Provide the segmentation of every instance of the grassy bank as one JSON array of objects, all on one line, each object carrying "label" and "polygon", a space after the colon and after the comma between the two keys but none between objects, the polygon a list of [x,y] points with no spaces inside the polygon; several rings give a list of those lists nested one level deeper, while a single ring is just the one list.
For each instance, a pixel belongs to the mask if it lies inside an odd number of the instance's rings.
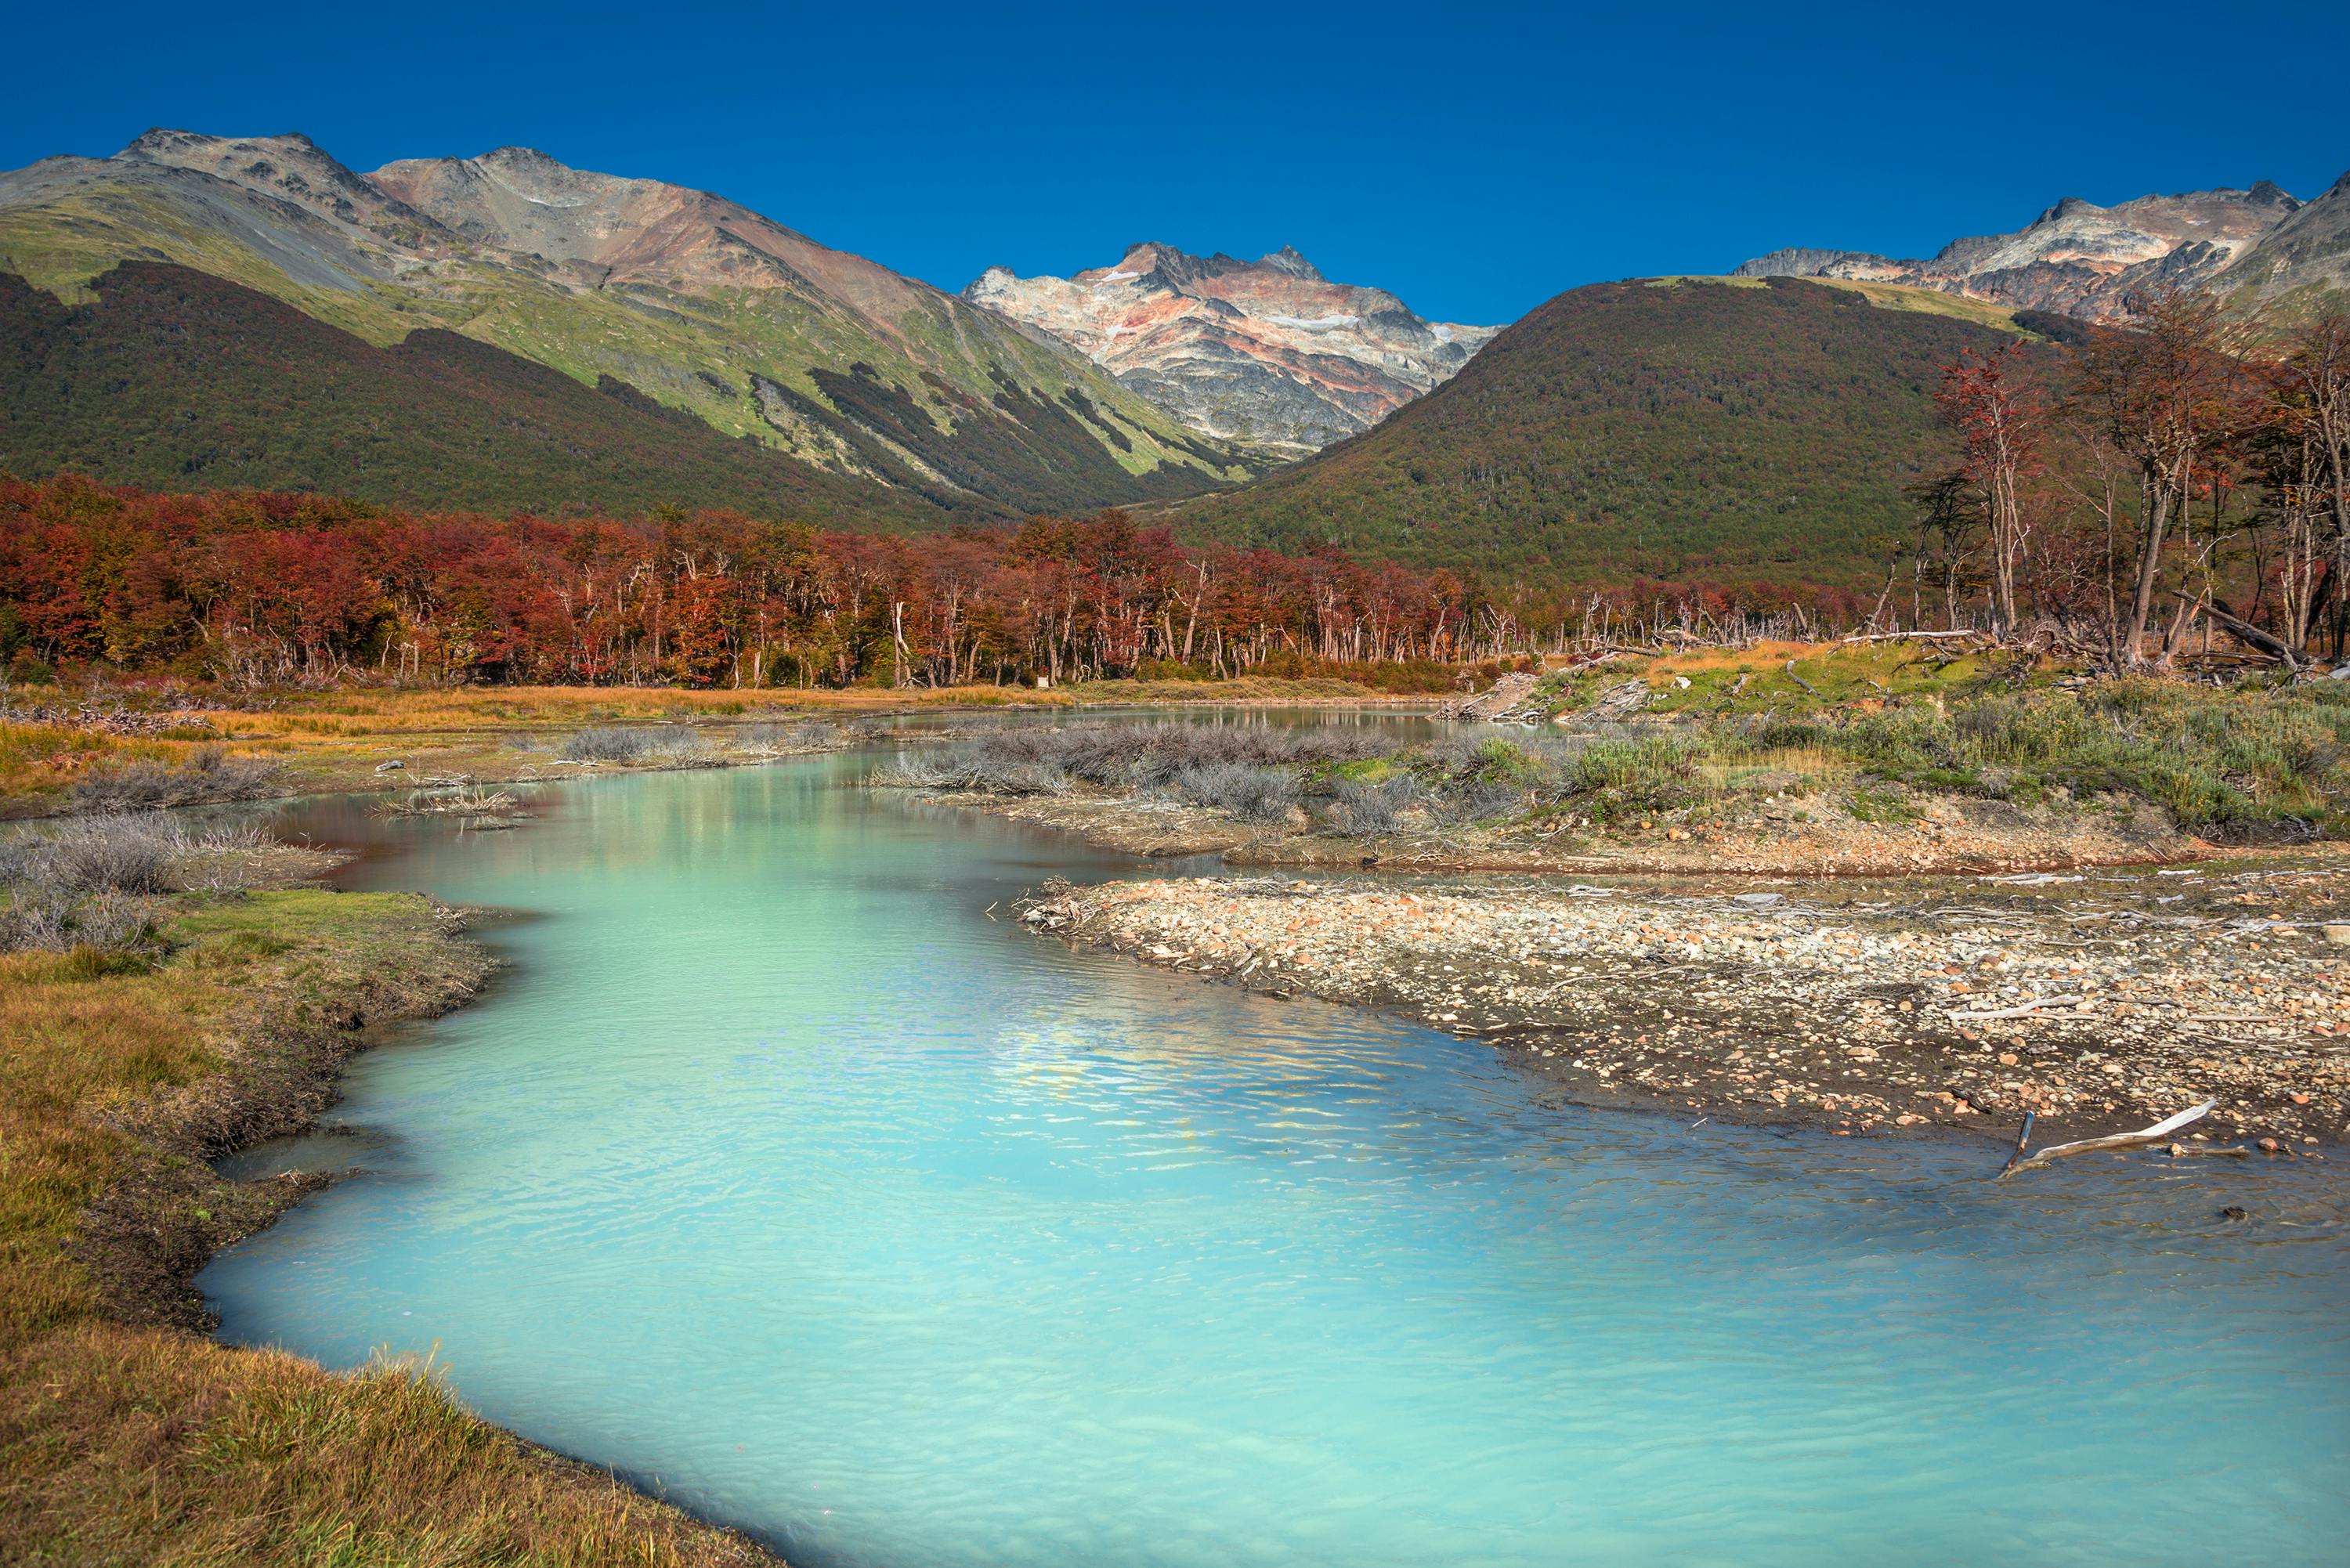
[{"label": "grassy bank", "polygon": [[[768,1561],[741,1538],[701,1525],[599,1473],[537,1451],[462,1410],[430,1368],[390,1363],[343,1376],[291,1355],[230,1349],[204,1338],[203,1307],[187,1281],[210,1252],[267,1221],[314,1183],[223,1181],[207,1161],[237,1143],[299,1128],[333,1096],[332,1075],[373,1022],[436,1012],[472,994],[486,961],[421,897],[234,886],[283,872],[250,845],[169,858],[159,873],[137,846],[100,864],[88,855],[29,869],[18,856],[2,914],[53,894],[68,906],[29,938],[50,945],[0,954],[0,1562],[83,1564],[733,1563]],[[244,877],[221,856],[244,856]]]},{"label": "grassy bank", "polygon": [[1918,800],[1939,795],[2036,804],[2126,797],[2160,807],[2184,830],[2230,843],[2341,835],[2350,825],[2350,681],[2245,681],[2229,688],[2159,679],[2081,682],[2004,655],[1979,660],[1883,647],[1786,659],[1668,658],[1625,678],[1588,670],[1544,681],[1544,709],[1570,728],[1609,710],[1611,695],[1640,699],[1626,714],[1645,720],[1656,743],[1611,754],[1635,805],[1704,805],[1754,774],[1793,775],[1794,786],[1838,790],[1863,818],[1904,813]]},{"label": "grassy bank", "polygon": [[1379,858],[1396,864],[1574,868],[1577,857],[1639,855],[1659,865],[1739,857],[1722,869],[1891,871],[2182,857],[2204,846],[2308,842],[2350,830],[2350,681],[2220,689],[2168,680],[2056,684],[1977,674],[1894,690],[1870,674],[1885,658],[1873,652],[1763,681],[1727,662],[1668,661],[1645,673],[1552,677],[1526,699],[1526,723],[1461,723],[1427,742],[1374,730],[1283,732],[1185,725],[1006,727],[910,759],[881,783],[1024,803],[1018,810],[1137,848],[1143,838],[1172,854],[1226,847],[1267,864]]}]

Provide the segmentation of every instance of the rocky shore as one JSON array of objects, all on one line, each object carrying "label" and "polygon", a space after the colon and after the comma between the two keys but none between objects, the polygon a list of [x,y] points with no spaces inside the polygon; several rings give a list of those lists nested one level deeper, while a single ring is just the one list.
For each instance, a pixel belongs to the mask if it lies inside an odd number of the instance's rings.
[{"label": "rocky shore", "polygon": [[1652,878],[1582,883],[1552,878],[1201,877],[1049,888],[1021,913],[1036,931],[1266,992],[1375,1006],[1456,1034],[1482,1037],[1586,1102],[1746,1120],[1804,1122],[1854,1135],[1942,1130],[2012,1141],[2027,1112],[2038,1113],[2035,1144],[2142,1127],[2210,1097],[2220,1107],[2178,1145],[2183,1155],[2241,1147],[2254,1158],[2319,1157],[2350,1122],[2350,945],[2342,857],[2326,849],[2265,862],[1926,880]]}]

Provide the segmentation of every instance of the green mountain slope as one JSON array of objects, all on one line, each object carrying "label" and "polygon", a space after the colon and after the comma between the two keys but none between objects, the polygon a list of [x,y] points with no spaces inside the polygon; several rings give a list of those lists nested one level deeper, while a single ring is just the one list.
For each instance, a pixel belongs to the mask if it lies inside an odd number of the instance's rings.
[{"label": "green mountain slope", "polygon": [[838,475],[872,480],[936,505],[1066,510],[1180,496],[1249,476],[1263,465],[1180,427],[1066,346],[862,258],[827,248],[720,197],[654,182],[585,173],[524,149],[504,149],[479,159],[413,160],[359,175],[299,136],[234,140],[156,130],[110,159],[55,158],[0,176],[0,266],[69,304],[88,297],[89,282],[124,260],[168,261],[252,287],[380,347],[421,327],[442,327],[551,368],[588,388],[617,380],[727,435],[740,435]]},{"label": "green mountain slope", "polygon": [[1964,348],[2012,341],[2012,319],[1981,307],[1948,312],[1906,290],[1863,292],[1804,282],[1669,279],[1592,286],[1557,296],[1499,335],[1452,379],[1367,432],[1238,491],[1187,503],[1179,514],[1189,529],[1241,543],[1299,547],[1319,540],[1419,565],[1554,573],[1599,584],[1643,576],[1696,581],[1847,581],[1881,570],[1885,543],[1909,534],[1913,512],[1903,487],[1949,451],[1931,398],[1941,369]]},{"label": "green mountain slope", "polygon": [[321,490],[380,502],[501,512],[639,511],[661,504],[723,507],[840,526],[920,527],[950,520],[920,497],[818,471],[757,442],[727,436],[613,381],[601,391],[503,350],[442,329],[423,329],[380,348],[242,285],[169,264],[129,263],[94,280],[89,302],[68,306],[15,276],[0,273],[0,466],[29,479],[68,470],[161,489],[244,487]]}]

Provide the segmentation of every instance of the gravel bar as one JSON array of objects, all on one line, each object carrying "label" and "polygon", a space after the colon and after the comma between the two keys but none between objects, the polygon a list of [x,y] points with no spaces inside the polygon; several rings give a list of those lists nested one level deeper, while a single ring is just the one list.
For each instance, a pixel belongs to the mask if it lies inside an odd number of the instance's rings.
[{"label": "gravel bar", "polygon": [[1232,876],[1049,887],[1021,908],[1032,930],[1259,991],[1378,1007],[1434,1028],[1487,1040],[1588,1103],[1643,1106],[1737,1120],[1808,1122],[1850,1135],[1950,1130],[2012,1141],[2026,1112],[2038,1113],[2035,1143],[2140,1127],[2210,1097],[2220,1107],[2178,1146],[2183,1155],[2240,1147],[2258,1157],[2314,1156],[2343,1137],[2350,1106],[2350,921],[2338,860],[2300,865],[1924,879],[1562,882],[1560,878],[1485,877],[1407,883],[1376,874],[1311,879]]}]

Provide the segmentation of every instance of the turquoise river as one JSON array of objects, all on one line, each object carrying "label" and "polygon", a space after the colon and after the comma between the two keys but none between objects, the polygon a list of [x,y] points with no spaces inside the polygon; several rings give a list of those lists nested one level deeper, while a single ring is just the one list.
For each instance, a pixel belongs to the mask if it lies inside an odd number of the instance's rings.
[{"label": "turquoise river", "polygon": [[447,822],[376,823],[348,800],[293,806],[286,826],[366,846],[345,880],[516,911],[483,933],[513,965],[482,1002],[359,1059],[330,1135],[245,1157],[244,1169],[330,1160],[358,1172],[214,1262],[200,1280],[233,1342],[281,1345],[340,1366],[385,1350],[436,1354],[465,1400],[499,1423],[759,1535],[802,1568],[1282,1564],[1605,1564],[2337,1563],[2350,1559],[2350,1250],[2334,1168],[2101,1159],[1996,1186],[1994,1147],[1735,1129],[1566,1106],[1490,1047],[1305,1001],[1283,1002],[1066,950],[1003,919],[1003,903],[1045,878],[1170,874],[1015,826],[855,787],[868,753],[744,769],[645,774],[551,786],[519,830],[462,834]]}]

